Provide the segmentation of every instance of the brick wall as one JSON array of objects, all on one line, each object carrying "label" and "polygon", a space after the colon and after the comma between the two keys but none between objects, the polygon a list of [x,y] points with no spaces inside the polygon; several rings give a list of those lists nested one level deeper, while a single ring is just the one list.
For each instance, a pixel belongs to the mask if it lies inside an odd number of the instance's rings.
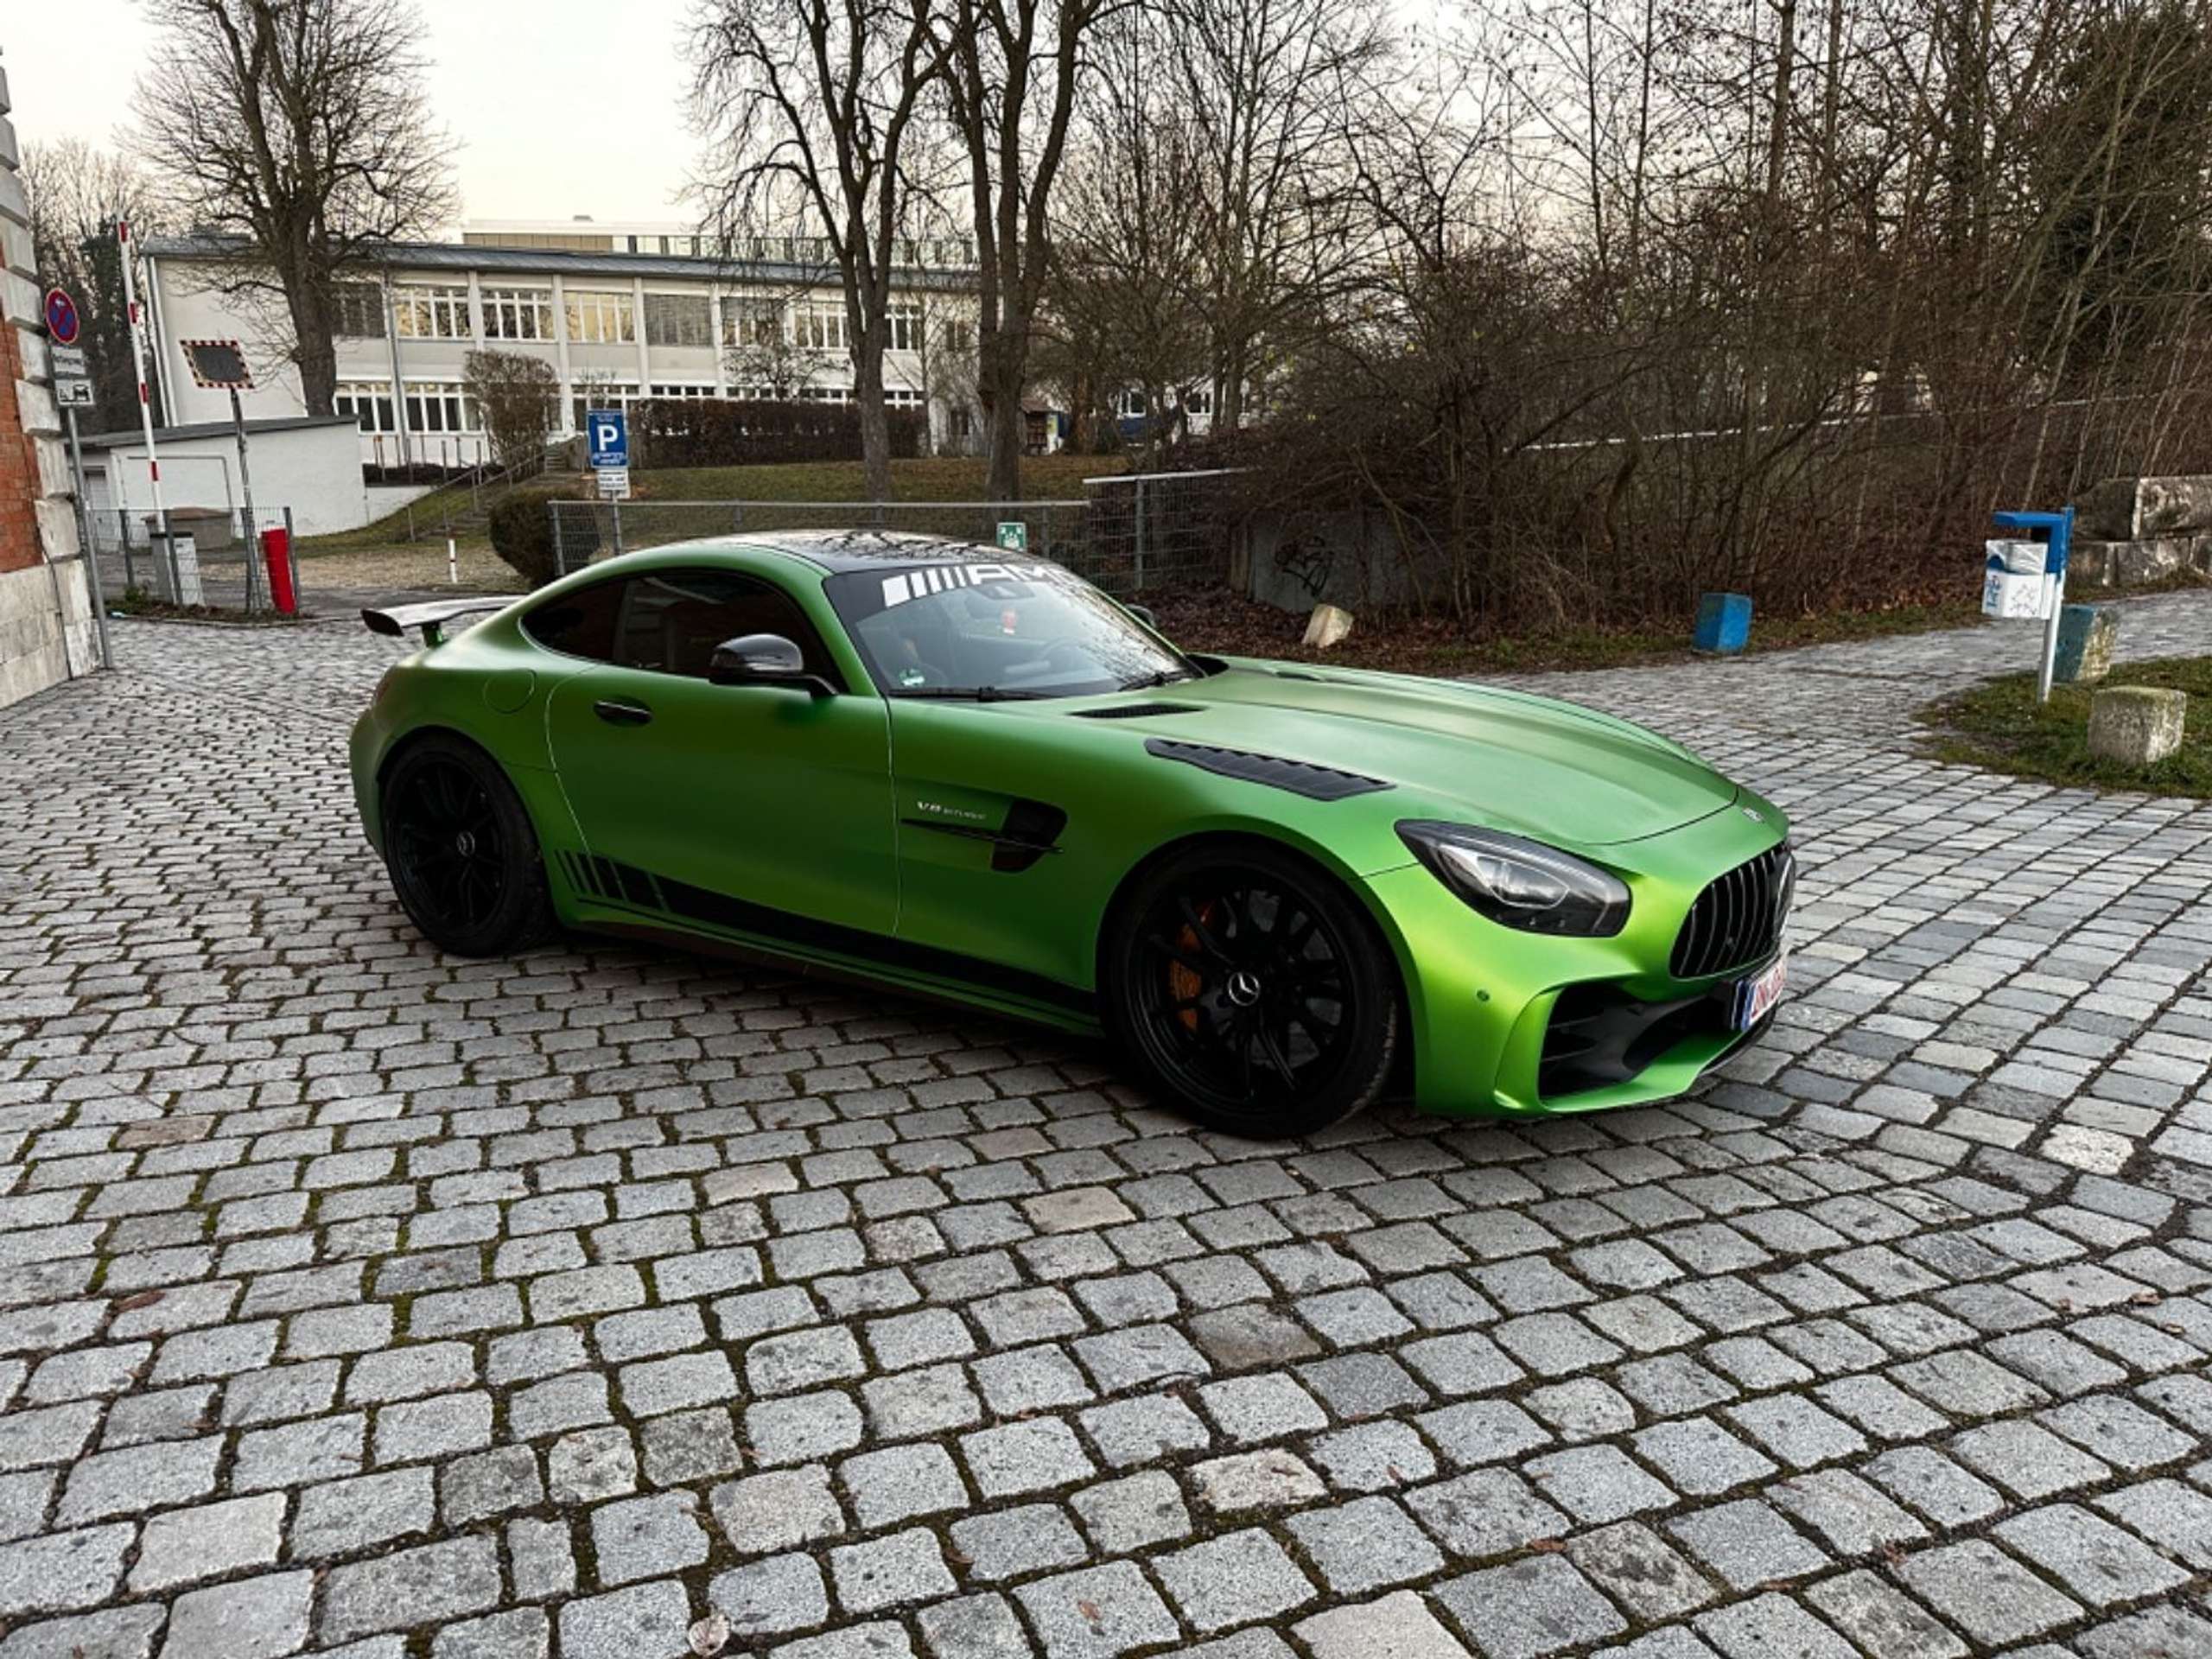
[{"label": "brick wall", "polygon": [[40,495],[35,442],[24,429],[18,406],[16,386],[24,378],[22,354],[14,320],[15,305],[8,305],[7,327],[0,327],[0,573],[26,569],[41,562],[38,520],[34,504]]}]

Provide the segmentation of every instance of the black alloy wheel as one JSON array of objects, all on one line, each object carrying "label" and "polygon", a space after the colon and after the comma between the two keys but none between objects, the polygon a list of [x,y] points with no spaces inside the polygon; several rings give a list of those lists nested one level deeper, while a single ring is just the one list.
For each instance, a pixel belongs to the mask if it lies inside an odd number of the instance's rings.
[{"label": "black alloy wheel", "polygon": [[466,743],[441,736],[423,740],[403,752],[386,774],[382,791],[384,845],[387,866],[403,907],[421,931],[441,948],[468,957],[499,954],[533,941],[545,931],[550,912],[536,839],[514,789],[490,758]]},{"label": "black alloy wheel", "polygon": [[1109,1012],[1126,1049],[1158,1085],[1208,1126],[1252,1137],[1307,1134],[1360,1109],[1382,1092],[1395,1045],[1399,1013],[1395,971],[1370,919],[1337,883],[1298,859],[1257,843],[1237,843],[1184,855],[1154,873],[1128,903],[1109,988]]}]

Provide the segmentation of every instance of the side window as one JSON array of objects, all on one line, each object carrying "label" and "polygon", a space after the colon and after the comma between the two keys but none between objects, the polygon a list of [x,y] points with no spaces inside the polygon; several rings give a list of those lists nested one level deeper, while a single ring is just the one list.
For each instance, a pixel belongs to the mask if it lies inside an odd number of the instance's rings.
[{"label": "side window", "polygon": [[799,645],[807,670],[842,686],[842,679],[817,632],[795,601],[769,582],[735,572],[713,569],[671,569],[634,577],[629,582],[616,634],[613,660],[626,666],[700,678],[707,677],[713,650],[723,642],[742,635],[766,632],[783,635]]},{"label": "side window", "polygon": [[546,648],[569,655],[605,662],[613,660],[617,623],[628,581],[615,578],[574,590],[524,613],[522,627],[528,636]]}]

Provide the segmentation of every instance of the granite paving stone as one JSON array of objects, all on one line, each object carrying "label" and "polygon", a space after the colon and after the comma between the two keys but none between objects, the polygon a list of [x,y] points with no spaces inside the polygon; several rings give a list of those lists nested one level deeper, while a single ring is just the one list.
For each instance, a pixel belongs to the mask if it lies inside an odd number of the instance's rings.
[{"label": "granite paving stone", "polygon": [[[1649,723],[1789,811],[1799,868],[1789,994],[1763,1035],[1662,1106],[1510,1121],[1421,1119],[1390,1104],[1300,1141],[1236,1141],[1192,1128],[1094,1046],[871,988],[578,933],[491,959],[447,957],[410,927],[353,817],[346,730],[405,643],[366,634],[335,561],[316,559],[308,621],[244,632],[115,618],[120,667],[12,704],[0,722],[0,771],[30,805],[0,822],[0,1659],[684,1659],[695,1621],[728,1620],[725,1651],[827,1659],[1190,1655],[1190,1659],[2137,1659],[2212,1644],[2212,805],[1993,779],[1923,751],[1922,704],[2020,663],[2018,634],[1988,627],[1494,682]],[[2212,595],[2180,592],[2117,600],[2123,661],[2202,652]]]}]

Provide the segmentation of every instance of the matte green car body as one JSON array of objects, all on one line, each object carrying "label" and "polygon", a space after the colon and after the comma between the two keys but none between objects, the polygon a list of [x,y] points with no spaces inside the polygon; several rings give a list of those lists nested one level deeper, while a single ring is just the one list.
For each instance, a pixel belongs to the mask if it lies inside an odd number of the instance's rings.
[{"label": "matte green car body", "polygon": [[[708,942],[798,962],[1084,1033],[1097,1032],[1100,941],[1116,897],[1148,861],[1198,836],[1258,836],[1293,849],[1337,876],[1375,918],[1396,959],[1409,1024],[1414,1103],[1440,1114],[1537,1114],[1642,1103],[1679,1094],[1744,1036],[1710,1020],[1622,1082],[1546,1098],[1537,1083],[1547,1027],[1565,988],[1599,981],[1643,1003],[1717,993],[1720,979],[1674,979],[1669,956],[1693,900],[1717,876],[1784,841],[1783,815],[1669,741],[1628,722],[1560,702],[1462,683],[1245,659],[1205,659],[1218,671],[1161,690],[1033,701],[927,702],[880,696],[823,588],[828,571],[801,554],[735,539],[666,547],[594,565],[395,665],[352,736],[351,772],[365,827],[378,839],[379,776],[401,744],[429,729],[456,733],[487,751],[512,782],[536,829],[556,916],[577,929]],[[522,614],[565,590],[627,570],[729,568],[772,581],[802,607],[836,661],[846,689],[837,696],[681,677],[557,655],[531,639]],[[1502,830],[1570,852],[1617,874],[1633,897],[1626,925],[1614,938],[1541,937],[1486,920],[1410,854],[1398,824],[1438,819]],[[1146,744],[1160,738],[1348,769],[1390,786],[1323,801],[1157,756]],[[989,836],[1016,800],[1049,803],[1066,814],[1052,854],[1008,870]],[[652,741],[594,716],[596,702],[645,685],[652,696]],[[1094,718],[1132,705],[1166,705],[1184,712]]]}]

